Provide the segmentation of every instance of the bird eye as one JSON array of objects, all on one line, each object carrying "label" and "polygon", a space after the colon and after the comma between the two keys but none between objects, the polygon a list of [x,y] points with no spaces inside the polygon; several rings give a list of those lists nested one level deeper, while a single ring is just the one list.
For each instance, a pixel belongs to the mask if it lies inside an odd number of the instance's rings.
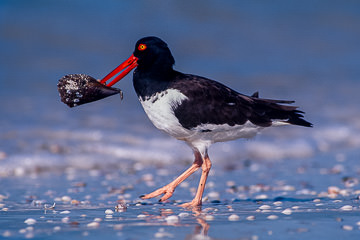
[{"label": "bird eye", "polygon": [[146,44],[139,44],[138,49],[139,51],[143,51],[147,48]]}]

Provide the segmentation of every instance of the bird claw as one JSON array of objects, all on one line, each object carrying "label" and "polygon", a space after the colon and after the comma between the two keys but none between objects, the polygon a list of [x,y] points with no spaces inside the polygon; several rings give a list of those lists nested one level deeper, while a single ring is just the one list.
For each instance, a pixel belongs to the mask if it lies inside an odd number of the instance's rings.
[{"label": "bird claw", "polygon": [[139,197],[142,199],[148,199],[156,197],[160,195],[165,194],[159,200],[159,202],[163,202],[170,198],[173,194],[174,190],[174,187],[167,185],[154,191],[148,194],[142,195]]}]

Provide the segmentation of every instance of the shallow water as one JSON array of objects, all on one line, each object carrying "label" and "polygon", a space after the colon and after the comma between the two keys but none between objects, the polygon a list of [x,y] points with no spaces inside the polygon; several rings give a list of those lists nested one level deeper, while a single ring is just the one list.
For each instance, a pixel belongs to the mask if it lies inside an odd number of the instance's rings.
[{"label": "shallow water", "polygon": [[[359,207],[360,141],[359,74],[360,51],[359,44],[360,7],[358,2],[324,1],[304,1],[295,4],[287,1],[266,2],[213,1],[156,2],[152,1],[124,2],[120,1],[88,2],[58,1],[54,2],[32,1],[0,1],[0,8],[0,134],[0,236],[16,238],[84,238],[97,239],[101,237],[127,239],[260,239],[272,237],[276,239],[321,238],[354,238],[359,235]],[[71,109],[61,103],[56,87],[57,81],[66,74],[82,73],[101,78],[131,54],[136,40],[147,35],[158,35],[168,43],[176,60],[175,69],[208,77],[220,81],[245,94],[260,91],[260,97],[296,100],[296,105],[306,112],[306,119],[315,124],[313,128],[288,127],[265,130],[254,139],[215,144],[210,149],[210,156],[214,164],[205,193],[206,197],[202,212],[190,212],[175,206],[180,202],[189,201],[199,176],[192,177],[178,189],[169,203],[159,204],[154,200],[142,201],[137,197],[169,181],[192,163],[192,152],[184,143],[170,138],[154,128],[144,114],[132,88],[130,75],[116,85],[124,91],[123,101],[117,96]],[[105,217],[105,209],[115,209],[118,199],[123,199],[128,206],[127,212],[115,212],[110,219]],[[177,223],[168,223],[165,217],[181,214]],[[99,227],[92,228],[87,225],[100,217]],[[28,217],[37,220],[33,226],[23,223]],[[231,214],[239,215],[239,221],[228,221]],[[286,208],[293,209],[290,215],[280,213]],[[63,196],[69,196],[73,202],[61,201]],[[346,205],[353,206],[349,211],[339,209]],[[270,209],[258,210],[261,205],[269,205]],[[44,209],[54,203],[56,209]],[[276,215],[278,219],[268,219],[268,215]],[[255,217],[254,221],[246,220],[250,215]]]},{"label": "shallow water", "polygon": [[[158,203],[154,200],[141,200],[136,197],[171,179],[178,169],[184,169],[184,165],[149,167],[132,163],[115,171],[110,169],[84,171],[68,168],[64,173],[54,174],[45,173],[22,177],[9,177],[2,180],[1,185],[2,189],[0,219],[2,235],[17,238],[42,238],[51,236],[51,239],[76,238],[85,238],[96,239],[100,237],[130,239],[259,239],[271,237],[278,239],[287,239],[337,237],[343,236],[349,239],[358,236],[360,224],[359,213],[359,194],[357,178],[346,178],[342,176],[357,176],[360,170],[349,167],[356,164],[358,151],[333,159],[331,155],[322,156],[328,163],[319,163],[313,158],[289,164],[285,161],[263,163],[249,162],[232,170],[215,167],[209,178],[202,209],[190,211],[176,205],[188,200],[194,193],[199,174],[193,176],[179,186],[174,195],[173,199],[165,203]],[[120,202],[128,208],[116,212],[116,207]],[[29,223],[29,218],[36,220],[34,224]],[[338,186],[332,190],[328,186]],[[110,214],[104,213],[110,209]]]}]

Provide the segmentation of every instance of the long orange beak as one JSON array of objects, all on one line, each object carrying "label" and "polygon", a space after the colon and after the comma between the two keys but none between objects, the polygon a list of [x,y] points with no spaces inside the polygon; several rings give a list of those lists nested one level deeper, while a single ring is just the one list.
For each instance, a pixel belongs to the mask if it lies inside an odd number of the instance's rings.
[{"label": "long orange beak", "polygon": [[[137,61],[139,59],[132,54],[129,58],[117,67],[107,75],[100,81],[100,83],[105,84],[109,87],[110,87],[119,81],[124,77],[133,69],[138,66]],[[114,78],[110,83],[106,84],[107,81],[109,80],[117,74],[120,74]]]}]

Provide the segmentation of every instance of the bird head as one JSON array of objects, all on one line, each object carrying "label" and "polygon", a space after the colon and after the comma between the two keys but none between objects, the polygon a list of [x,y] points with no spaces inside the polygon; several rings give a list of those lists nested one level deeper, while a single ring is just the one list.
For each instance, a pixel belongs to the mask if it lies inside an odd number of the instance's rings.
[{"label": "bird head", "polygon": [[[102,83],[108,86],[112,86],[123,78],[133,69],[137,66],[139,71],[156,72],[160,73],[169,69],[171,69],[175,62],[175,61],[166,43],[157,37],[149,36],[151,37],[145,37],[137,41],[133,54],[125,61],[117,67],[100,81]],[[110,83],[106,84],[106,82],[115,76],[116,76]]]}]

